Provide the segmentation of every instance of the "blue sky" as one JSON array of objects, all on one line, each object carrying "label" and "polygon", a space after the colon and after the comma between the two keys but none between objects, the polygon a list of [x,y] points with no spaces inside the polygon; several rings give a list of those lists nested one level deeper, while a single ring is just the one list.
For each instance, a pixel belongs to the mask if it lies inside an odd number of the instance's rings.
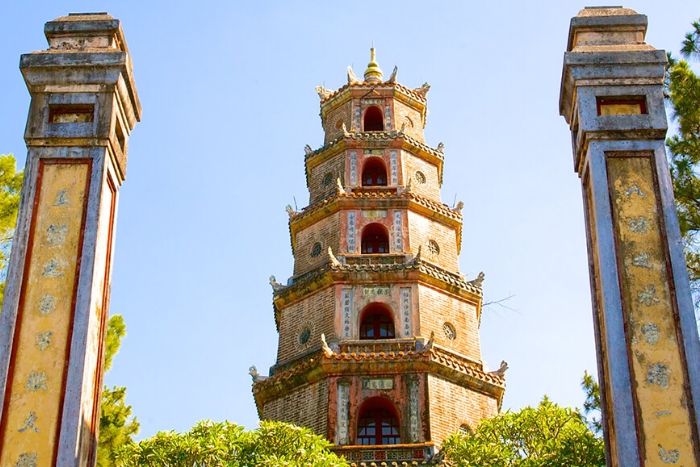
[{"label": "blue sky", "polygon": [[[319,148],[323,140],[315,85],[336,89],[345,84],[345,69],[350,64],[360,76],[369,60],[369,47],[374,40],[378,62],[387,74],[398,64],[398,81],[411,88],[430,82],[426,142],[432,146],[445,142],[444,202],[465,201],[461,272],[472,277],[484,270],[486,300],[493,301],[512,296],[503,307],[494,304],[484,311],[481,333],[484,360],[495,370],[502,359],[509,362],[504,409],[536,404],[545,393],[560,404],[581,406],[584,396],[579,386],[584,370],[596,371],[580,182],[573,171],[569,129],[558,113],[559,84],[570,18],[587,4],[572,1],[402,2],[353,3],[343,2],[88,1],[5,0],[0,8],[0,153],[13,153],[22,165],[27,154],[22,137],[30,98],[18,69],[20,54],[46,48],[42,24],[66,13],[107,11],[121,21],[133,59],[136,83],[143,106],[143,119],[131,135],[127,180],[121,189],[110,312],[123,314],[129,331],[106,383],[128,386],[127,399],[142,424],[141,438],[169,428],[183,432],[200,419],[231,420],[253,429],[258,422],[247,369],[254,363],[263,374],[275,360],[277,343],[268,278],[273,273],[281,282],[293,272],[285,204],[306,206],[308,199],[303,166],[304,144]],[[676,53],[685,32],[700,13],[693,1],[642,1],[623,5],[649,16],[647,43]]]}]

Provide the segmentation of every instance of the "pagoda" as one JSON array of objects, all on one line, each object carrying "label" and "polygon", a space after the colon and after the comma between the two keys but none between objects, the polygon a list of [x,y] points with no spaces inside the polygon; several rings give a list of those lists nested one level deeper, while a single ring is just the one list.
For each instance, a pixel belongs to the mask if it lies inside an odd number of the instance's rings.
[{"label": "pagoda", "polygon": [[317,86],[325,137],[323,146],[315,150],[306,145],[305,168],[310,204],[299,212],[288,206],[291,243],[295,260],[293,275],[282,285],[272,276],[274,319],[279,335],[277,362],[264,377],[252,366],[253,391],[260,418],[290,422],[308,428],[332,441],[334,451],[355,464],[378,461],[398,465],[407,462],[431,463],[445,438],[459,430],[472,430],[481,419],[498,414],[505,388],[505,363],[496,371],[486,372],[482,361],[479,337],[483,274],[469,281],[458,270],[463,224],[462,203],[450,208],[440,198],[444,157],[442,142],[435,149],[425,144],[428,83],[412,90],[398,83],[396,67],[386,81],[371,48],[371,60],[361,81],[349,67],[347,84],[336,91]]}]

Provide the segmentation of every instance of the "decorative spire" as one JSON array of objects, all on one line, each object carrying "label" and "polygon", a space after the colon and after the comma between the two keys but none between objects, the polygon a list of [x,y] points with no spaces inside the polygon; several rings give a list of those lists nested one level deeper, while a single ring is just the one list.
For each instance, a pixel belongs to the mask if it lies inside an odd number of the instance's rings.
[{"label": "decorative spire", "polygon": [[375,49],[373,46],[371,49],[371,59],[366,70],[364,74],[365,82],[375,84],[382,83],[383,73],[375,59]]}]

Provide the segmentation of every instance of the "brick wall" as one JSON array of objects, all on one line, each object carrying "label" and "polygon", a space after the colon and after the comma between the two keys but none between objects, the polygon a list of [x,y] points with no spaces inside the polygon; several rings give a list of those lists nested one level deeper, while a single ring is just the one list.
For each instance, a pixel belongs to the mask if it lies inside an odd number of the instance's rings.
[{"label": "brick wall", "polygon": [[[296,240],[294,274],[302,274],[311,270],[329,261],[327,252],[329,245],[335,253],[339,252],[341,229],[340,212],[337,212],[324,218],[312,225],[296,233]],[[321,244],[321,251],[317,257],[312,256],[312,250],[317,242]]]},{"label": "brick wall", "polygon": [[328,428],[328,406],[329,402],[328,385],[328,380],[326,379],[302,387],[266,404],[263,410],[263,418],[269,420],[283,421],[310,428],[317,434],[326,437]]},{"label": "brick wall", "polygon": [[[419,244],[423,246],[421,253],[423,258],[451,271],[455,273],[459,271],[457,251],[457,237],[454,229],[434,221],[419,214],[409,211],[408,214],[408,219],[410,239],[410,248],[413,253],[417,252]],[[435,241],[438,245],[440,251],[438,255],[432,255],[427,247],[430,240]]]},{"label": "brick wall", "polygon": [[476,392],[434,375],[428,375],[428,394],[430,406],[429,412],[430,418],[429,422],[432,441],[439,447],[446,438],[457,431],[463,423],[474,430],[481,419],[494,417],[498,412],[497,401],[489,396]]},{"label": "brick wall", "polygon": [[[324,145],[343,135],[341,124],[344,122],[348,131],[353,131],[354,120],[354,105],[358,103],[361,107],[361,116],[364,117],[365,110],[369,107],[375,105],[381,109],[383,116],[387,104],[391,107],[392,117],[392,131],[399,131],[406,121],[404,132],[413,138],[424,143],[424,126],[422,121],[420,112],[391,97],[378,97],[381,103],[375,104],[369,104],[356,97],[349,100],[330,112],[327,116],[323,126],[325,134]],[[390,95],[394,92],[390,90],[378,90],[384,95]],[[355,128],[355,131],[362,131],[362,128]],[[385,122],[385,130],[390,131],[386,126]],[[361,121],[361,127],[365,122]]]},{"label": "brick wall", "polygon": [[[404,186],[411,178],[411,191],[418,195],[432,200],[437,202],[441,202],[439,176],[438,171],[438,167],[403,150],[402,155],[403,174]],[[422,172],[426,179],[425,183],[420,183],[415,175],[417,171]]]},{"label": "brick wall", "polygon": [[[481,358],[478,324],[475,307],[456,298],[424,285],[418,285],[418,301],[420,322],[419,332],[421,336],[428,337],[432,330],[435,334],[435,343],[442,346],[453,350],[467,357],[480,362]],[[456,329],[456,336],[455,340],[449,340],[445,334],[443,326],[446,322],[451,324]]]},{"label": "brick wall", "polygon": [[[309,349],[321,345],[320,337],[323,332],[329,338],[334,335],[335,296],[333,287],[329,287],[307,296],[303,299],[281,310],[279,330],[279,344],[277,362],[284,363],[304,353]],[[299,337],[307,326],[311,330],[307,343],[300,343]]]},{"label": "brick wall", "polygon": [[[308,187],[310,194],[309,204],[313,204],[337,192],[337,179],[341,178],[341,183],[345,184],[345,172],[346,154],[342,152],[338,154],[311,169],[308,181]],[[330,183],[326,184],[328,174],[331,174]]]},{"label": "brick wall", "polygon": [[327,144],[343,134],[342,123],[345,123],[347,130],[350,131],[352,127],[352,101],[350,100],[332,111],[327,115],[325,123],[323,127],[325,134],[324,144]]},{"label": "brick wall", "polygon": [[423,123],[419,112],[407,106],[398,100],[394,100],[393,105],[395,130],[400,130],[404,122],[407,122],[404,132],[413,138],[423,143],[424,141]]}]

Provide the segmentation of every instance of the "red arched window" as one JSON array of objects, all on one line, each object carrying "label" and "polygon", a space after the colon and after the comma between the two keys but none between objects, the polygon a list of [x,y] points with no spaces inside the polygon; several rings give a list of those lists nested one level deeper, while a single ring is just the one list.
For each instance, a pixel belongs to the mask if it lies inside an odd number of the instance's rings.
[{"label": "red arched window", "polygon": [[383,131],[384,129],[383,117],[382,112],[380,108],[375,106],[371,106],[365,111],[364,120],[364,131]]},{"label": "red arched window", "polygon": [[362,235],[361,250],[361,254],[378,254],[389,253],[389,243],[387,230],[381,224],[371,224],[364,228]]},{"label": "red arched window", "polygon": [[364,165],[362,177],[362,186],[387,186],[387,176],[385,167],[383,163],[380,159],[375,158],[367,161]]},{"label": "red arched window", "polygon": [[391,402],[387,399],[377,397],[368,400],[362,405],[358,419],[357,440],[357,445],[376,445],[399,444],[401,443],[397,411]]},{"label": "red arched window", "polygon": [[395,337],[395,331],[392,312],[384,306],[379,304],[371,304],[361,313],[360,332],[360,339],[391,339]]}]

